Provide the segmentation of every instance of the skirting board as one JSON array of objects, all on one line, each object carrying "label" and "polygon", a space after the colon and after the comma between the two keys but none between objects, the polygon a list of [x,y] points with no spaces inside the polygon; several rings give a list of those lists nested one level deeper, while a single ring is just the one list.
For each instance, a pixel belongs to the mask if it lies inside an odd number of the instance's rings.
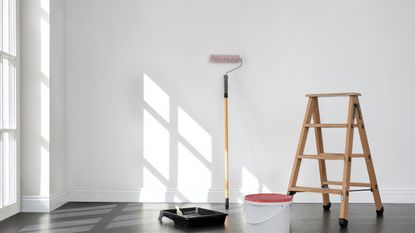
[{"label": "skirting board", "polygon": [[49,196],[22,196],[21,203],[21,212],[32,212],[46,213],[50,212],[68,202],[68,190],[64,190],[64,191],[53,194]]},{"label": "skirting board", "polygon": [[[224,194],[223,190],[216,190],[212,189],[208,190],[158,189],[139,188],[135,189],[86,188],[72,188],[46,197],[38,196],[23,196],[21,200],[21,212],[50,212],[66,203],[70,201],[77,202],[152,202],[177,202],[222,203],[224,200]],[[415,188],[411,189],[403,189],[398,188],[390,189],[385,188],[380,190],[383,203],[415,203]],[[294,203],[321,203],[321,195],[314,193],[299,193],[295,195]],[[230,190],[230,198],[232,203],[242,203],[244,195],[251,193],[257,193],[262,191],[258,190],[240,189],[242,190]],[[372,203],[373,200],[370,192],[352,193],[350,199],[350,203]],[[332,203],[338,203],[340,200],[340,195],[330,195]],[[275,191],[285,189],[271,189],[275,192],[280,193],[286,193],[283,191]],[[265,193],[267,191],[261,190]]]},{"label": "skirting board", "polygon": [[20,212],[20,206],[18,205],[10,205],[12,206],[3,207],[0,212],[0,221],[2,221],[7,218]]},{"label": "skirting board", "polygon": [[[179,202],[220,203],[224,201],[224,194],[223,190],[202,190],[154,189],[140,188],[122,189],[96,188],[77,188],[69,188],[69,201],[90,202],[175,202]],[[415,188],[411,189],[396,188],[392,189],[388,188],[380,189],[381,196],[384,203],[415,203]],[[321,195],[314,193],[299,193],[295,195],[294,203],[321,203]],[[373,203],[373,198],[370,192],[355,192],[350,194],[350,203]],[[240,190],[230,190],[230,201],[233,203],[242,203],[244,195],[248,194],[262,192],[259,190],[251,190],[244,189]],[[336,203],[340,202],[340,195],[330,195],[332,203]],[[283,191],[275,191],[279,193],[286,193]],[[283,189],[271,189],[274,190],[285,190]]]}]

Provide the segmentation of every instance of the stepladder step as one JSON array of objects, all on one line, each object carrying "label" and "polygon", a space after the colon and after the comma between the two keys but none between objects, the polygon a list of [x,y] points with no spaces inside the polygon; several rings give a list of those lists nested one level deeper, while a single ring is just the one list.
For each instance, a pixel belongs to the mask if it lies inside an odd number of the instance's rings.
[{"label": "stepladder step", "polygon": [[357,127],[360,125],[356,124],[347,124],[331,123],[327,123],[321,124],[322,123],[316,124],[316,123],[314,124],[304,124],[304,127],[307,128],[348,128],[349,126],[350,125],[353,127]]}]

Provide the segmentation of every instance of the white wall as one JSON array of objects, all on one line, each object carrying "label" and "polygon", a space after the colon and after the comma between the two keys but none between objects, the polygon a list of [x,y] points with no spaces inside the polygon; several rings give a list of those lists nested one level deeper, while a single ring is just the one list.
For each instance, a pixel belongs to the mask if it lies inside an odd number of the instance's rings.
[{"label": "white wall", "polygon": [[[66,35],[65,6],[65,0],[54,0],[50,2],[51,13],[50,11],[50,73],[51,77],[50,82],[50,150],[50,168],[51,172],[50,177],[50,193],[63,196],[67,190],[67,180],[66,131]],[[59,206],[61,203],[57,203]]]},{"label": "white wall", "polygon": [[[241,194],[262,191],[285,192],[290,173],[305,108],[305,93],[351,91],[362,92],[361,102],[382,196],[385,202],[413,202],[415,195],[412,165],[415,161],[412,150],[415,112],[414,98],[415,52],[415,3],[411,1],[308,1],[304,0],[280,1],[214,0],[210,1],[112,0],[72,0],[66,2],[67,25],[66,40],[68,185],[71,200],[118,201],[223,201],[223,138],[222,73],[232,66],[207,63],[209,54],[218,53],[240,54],[244,59],[244,67],[230,76],[230,180],[232,201],[240,200]],[[346,101],[334,98],[331,103],[326,99],[321,102],[322,121],[340,122],[345,120]],[[344,149],[344,131],[328,130],[326,151],[336,152]],[[305,162],[299,184],[318,184],[317,162]],[[366,174],[362,163],[356,162],[353,166],[353,180],[365,180]],[[330,163],[329,175],[339,179],[342,167],[340,163]],[[351,202],[371,202],[370,193],[352,196]],[[297,201],[320,201],[318,195],[298,195]]]},{"label": "white wall", "polygon": [[21,41],[21,163],[21,188],[22,212],[47,212],[56,208],[66,202],[66,123],[65,64],[65,42],[64,0],[54,0],[50,6],[49,0],[22,0],[20,4],[21,16],[21,25],[20,29]]}]

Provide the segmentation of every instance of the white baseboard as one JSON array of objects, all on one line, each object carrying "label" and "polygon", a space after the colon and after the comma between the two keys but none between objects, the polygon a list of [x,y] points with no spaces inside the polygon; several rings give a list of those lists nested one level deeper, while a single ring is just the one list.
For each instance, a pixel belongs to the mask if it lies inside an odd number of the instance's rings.
[{"label": "white baseboard", "polygon": [[13,204],[9,206],[7,206],[2,208],[0,212],[0,221],[4,221],[3,220],[12,216],[20,212],[20,208],[19,204]]},{"label": "white baseboard", "polygon": [[[224,191],[211,189],[207,190],[167,189],[132,188],[128,189],[99,188],[73,187],[69,189],[68,201],[89,202],[174,202],[178,202],[220,203],[224,201]],[[385,188],[380,190],[383,203],[415,203],[415,188]],[[321,203],[321,195],[313,193],[299,193],[295,195],[294,203]],[[371,192],[352,192],[350,198],[350,203],[373,203],[373,198]],[[247,194],[261,192],[259,190],[240,189],[242,190],[230,190],[230,201],[233,203],[239,203],[243,202],[243,197]],[[331,200],[334,204],[340,202],[340,195],[331,195]],[[270,189],[278,193],[285,193],[286,188],[282,189]]]},{"label": "white baseboard", "polygon": [[66,189],[61,192],[56,193],[50,196],[50,206],[49,210],[52,211],[58,208],[63,205],[69,201],[68,196],[69,192],[68,189]]},{"label": "white baseboard", "polygon": [[[208,190],[193,190],[191,191],[187,190],[167,189],[154,189],[134,188],[124,189],[102,188],[83,188],[78,187],[69,189],[69,201],[92,202],[163,202],[207,202],[208,198],[212,202],[218,202],[223,201],[223,192]],[[221,196],[220,200],[217,196]]]},{"label": "white baseboard", "polygon": [[49,196],[22,196],[21,201],[21,212],[32,212],[46,213],[50,212],[68,202],[68,190],[64,190],[64,191],[53,194]]},{"label": "white baseboard", "polygon": [[[224,194],[223,190],[215,189],[204,190],[190,189],[163,189],[135,188],[125,189],[72,187],[70,189],[44,197],[40,196],[23,196],[21,200],[21,212],[42,212],[46,213],[52,211],[57,208],[70,201],[83,202],[155,202],[173,202],[180,203],[187,202],[210,203],[222,203],[224,200]],[[415,188],[398,188],[385,188],[380,190],[383,203],[415,203]],[[313,193],[297,193],[293,202],[298,203],[321,203],[321,195]],[[242,203],[244,195],[248,194],[261,192],[261,190],[250,189],[230,190],[230,201],[233,203]],[[357,192],[350,195],[350,203],[372,203],[373,199],[370,192]],[[331,202],[336,203],[340,202],[340,195],[331,195]],[[279,193],[286,193],[281,189],[276,188],[271,191]]]},{"label": "white baseboard", "polygon": [[21,212],[41,212],[46,213],[44,212],[49,212],[49,197],[37,196],[23,196],[21,200]]},{"label": "white baseboard", "polygon": [[[212,189],[205,190],[191,189],[164,189],[142,188],[117,189],[111,188],[96,188],[74,187],[69,189],[69,201],[80,202],[139,202],[158,203],[162,202],[177,203],[195,202],[196,203],[220,203],[224,201],[224,191]],[[243,195],[240,191],[235,190],[231,191],[230,190],[231,202],[242,202]],[[258,190],[250,192],[243,191],[246,193],[258,192]]]},{"label": "white baseboard", "polygon": [[130,189],[121,189],[99,188],[93,188],[78,187],[74,188],[69,188],[69,201],[76,202],[140,202],[140,194],[141,190],[132,188]]}]

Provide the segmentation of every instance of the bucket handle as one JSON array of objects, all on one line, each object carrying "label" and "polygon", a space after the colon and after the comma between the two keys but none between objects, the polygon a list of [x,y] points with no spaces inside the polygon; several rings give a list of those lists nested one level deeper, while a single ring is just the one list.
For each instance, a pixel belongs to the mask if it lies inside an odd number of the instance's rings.
[{"label": "bucket handle", "polygon": [[279,209],[273,213],[268,217],[262,220],[258,221],[248,221],[246,217],[246,212],[244,209],[245,215],[246,223],[251,225],[255,225],[263,223],[273,218],[278,215],[288,207],[290,205],[284,205],[283,208]]}]

